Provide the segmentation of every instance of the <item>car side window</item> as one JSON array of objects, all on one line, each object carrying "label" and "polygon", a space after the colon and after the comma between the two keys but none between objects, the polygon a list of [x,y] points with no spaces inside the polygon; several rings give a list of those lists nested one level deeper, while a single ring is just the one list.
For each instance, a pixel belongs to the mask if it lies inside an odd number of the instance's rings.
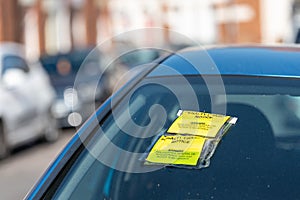
[{"label": "car side window", "polygon": [[24,59],[18,56],[12,55],[5,55],[3,58],[2,62],[2,66],[1,77],[3,83],[6,87],[11,88],[17,87],[23,85],[28,76],[27,75],[29,71],[29,67]]},{"label": "car side window", "polygon": [[3,59],[3,63],[2,74],[4,74],[8,71],[14,69],[18,69],[26,73],[29,72],[29,68],[25,60],[22,58],[18,56],[12,55],[5,55]]}]

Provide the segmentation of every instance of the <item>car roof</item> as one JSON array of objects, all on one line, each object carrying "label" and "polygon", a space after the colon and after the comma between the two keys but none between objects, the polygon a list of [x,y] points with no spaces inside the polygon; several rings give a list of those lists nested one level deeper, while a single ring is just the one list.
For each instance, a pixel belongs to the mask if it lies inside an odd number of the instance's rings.
[{"label": "car roof", "polygon": [[300,48],[297,46],[271,46],[249,45],[242,46],[224,46],[205,48],[192,48],[184,50],[170,56],[166,59],[148,75],[148,77],[161,76],[169,76],[178,74],[183,75],[198,75],[196,74],[209,75],[217,74],[226,75],[237,75],[260,76],[291,77],[300,78]]},{"label": "car roof", "polygon": [[11,42],[1,42],[0,45],[0,56],[6,55],[7,54],[12,55],[19,56],[23,58],[25,57],[25,53],[24,46],[22,44]]}]

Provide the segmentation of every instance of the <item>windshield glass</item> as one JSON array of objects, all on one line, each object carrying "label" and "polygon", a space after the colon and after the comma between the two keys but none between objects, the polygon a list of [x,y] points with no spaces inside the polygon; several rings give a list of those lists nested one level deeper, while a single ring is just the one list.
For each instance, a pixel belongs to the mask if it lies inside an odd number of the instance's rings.
[{"label": "windshield glass", "polygon": [[[99,125],[98,129],[94,131],[82,152],[75,155],[45,197],[51,197],[55,199],[225,199],[293,199],[300,196],[300,174],[296,173],[300,165],[300,93],[298,89],[300,85],[300,80],[289,78],[222,76],[226,92],[226,102],[221,94],[209,92],[201,76],[187,76],[182,79],[175,77],[147,78],[128,94]],[[156,136],[166,131],[177,117],[178,110],[188,110],[201,111],[215,114],[223,109],[217,108],[226,106],[226,113],[219,113],[239,118],[236,125],[231,128],[218,145],[207,168],[197,169],[145,165],[143,155],[155,140]]]},{"label": "windshield glass", "polygon": [[2,62],[3,62],[2,70],[2,74],[4,74],[9,70],[16,69],[21,70],[28,73],[29,69],[25,61],[20,57],[12,55],[5,55]]}]

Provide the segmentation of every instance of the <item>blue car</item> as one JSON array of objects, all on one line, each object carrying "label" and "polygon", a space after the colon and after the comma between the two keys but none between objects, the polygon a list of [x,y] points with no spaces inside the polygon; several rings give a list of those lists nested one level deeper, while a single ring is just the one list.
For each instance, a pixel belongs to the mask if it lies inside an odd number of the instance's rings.
[{"label": "blue car", "polygon": [[[54,55],[45,55],[40,58],[40,60],[45,70],[48,74],[52,85],[56,93],[56,98],[51,107],[51,112],[57,121],[59,128],[78,127],[94,112],[95,105],[99,105],[109,97],[109,92],[103,81],[105,76],[99,82],[99,76],[102,72],[101,65],[101,53],[95,50],[92,54],[92,48],[85,49],[80,49],[65,53],[61,53]],[[76,75],[80,72],[80,76]]]},{"label": "blue car", "polygon": [[229,47],[214,47],[207,49],[195,48],[183,50],[155,61],[149,66],[140,69],[140,73],[131,80],[102,105],[79,130],[29,193],[26,199],[252,199],[300,199],[300,78],[300,47],[262,46],[231,46]]}]

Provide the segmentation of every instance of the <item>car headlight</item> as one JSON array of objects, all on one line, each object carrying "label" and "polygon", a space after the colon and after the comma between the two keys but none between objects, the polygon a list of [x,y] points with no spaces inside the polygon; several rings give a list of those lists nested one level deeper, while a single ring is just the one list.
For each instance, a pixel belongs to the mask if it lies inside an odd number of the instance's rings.
[{"label": "car headlight", "polygon": [[69,124],[70,124],[70,125],[75,127],[80,125],[81,124],[83,119],[82,118],[81,114],[76,112],[72,112],[74,113],[69,114],[67,119]]},{"label": "car headlight", "polygon": [[95,83],[83,83],[78,86],[78,94],[83,101],[87,102],[94,101],[100,96],[102,92],[102,88]]},{"label": "car headlight", "polygon": [[77,91],[73,88],[68,88],[64,90],[64,102],[66,106],[70,108],[74,108],[78,103],[78,95]]},{"label": "car headlight", "polygon": [[60,99],[61,100],[56,100],[53,105],[52,104],[51,111],[52,113],[55,118],[62,118],[67,116],[69,112],[69,110],[66,106],[64,100]]}]

